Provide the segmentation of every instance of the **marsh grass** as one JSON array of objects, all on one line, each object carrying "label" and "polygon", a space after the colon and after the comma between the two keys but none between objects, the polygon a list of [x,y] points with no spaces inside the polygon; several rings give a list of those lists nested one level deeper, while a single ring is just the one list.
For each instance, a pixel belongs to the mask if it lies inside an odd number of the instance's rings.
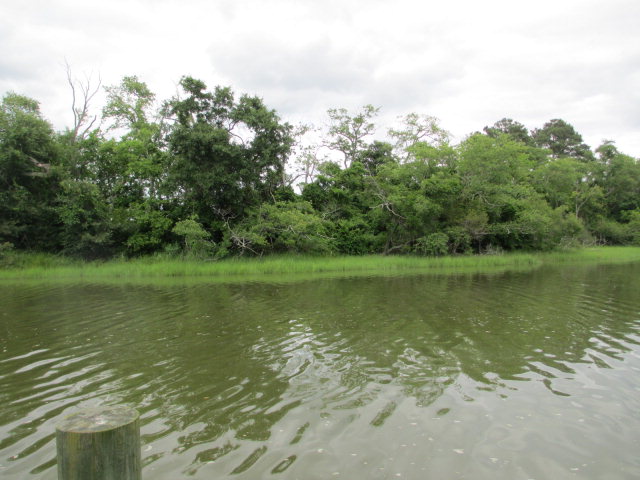
[{"label": "marsh grass", "polygon": [[377,276],[411,274],[438,274],[497,273],[516,270],[520,271],[534,269],[544,265],[558,265],[629,262],[640,261],[640,247],[597,247],[547,253],[512,253],[496,255],[437,257],[391,256],[357,256],[315,257],[288,255],[259,258],[237,258],[218,261],[161,257],[148,257],[130,260],[124,259],[101,262],[78,262],[50,255],[28,254],[9,268],[0,269],[0,280],[11,281],[62,281],[99,283],[106,282],[152,282],[158,279],[174,280],[178,278],[214,282],[263,281],[294,281],[311,278],[341,276]]},{"label": "marsh grass", "polygon": [[625,263],[640,261],[640,247],[630,246],[621,246],[617,247],[595,247],[567,250],[561,250],[549,252],[541,254],[543,263],[550,265],[600,263],[604,264]]}]

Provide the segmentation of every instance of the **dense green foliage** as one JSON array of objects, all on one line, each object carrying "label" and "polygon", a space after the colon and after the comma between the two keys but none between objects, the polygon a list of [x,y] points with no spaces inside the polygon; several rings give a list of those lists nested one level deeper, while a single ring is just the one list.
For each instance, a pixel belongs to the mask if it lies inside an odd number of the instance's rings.
[{"label": "dense green foliage", "polygon": [[325,132],[309,127],[294,130],[256,96],[237,95],[228,87],[210,89],[201,81],[186,76],[180,81],[181,93],[157,106],[154,94],[136,77],[125,77],[119,85],[108,87],[101,125],[79,136],[77,127],[56,133],[40,113],[38,102],[11,92],[3,97],[0,112],[0,256],[13,249],[65,254],[86,259],[139,256],[159,253],[204,258],[283,253],[354,255],[402,253],[432,256],[519,250],[549,250],[556,247],[587,244],[640,245],[640,161],[618,151],[611,140],[592,151],[569,123],[557,118],[532,131],[512,119],[503,119],[455,144],[432,116],[409,114],[383,137],[376,138],[375,119],[379,109],[369,105],[352,115],[345,109],[328,110],[329,123]]}]

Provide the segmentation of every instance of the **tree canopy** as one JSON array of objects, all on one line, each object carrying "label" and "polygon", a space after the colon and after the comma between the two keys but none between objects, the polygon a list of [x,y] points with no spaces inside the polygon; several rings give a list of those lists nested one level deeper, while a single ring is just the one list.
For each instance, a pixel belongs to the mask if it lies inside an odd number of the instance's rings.
[{"label": "tree canopy", "polygon": [[619,244],[640,243],[640,161],[619,151],[610,139],[592,151],[572,125],[559,118],[531,130],[513,119],[504,118],[456,144],[434,116],[411,112],[381,135],[374,121],[380,109],[369,104],[354,113],[342,108],[328,109],[326,128],[309,125],[294,128],[256,96],[235,93],[229,86],[209,88],[202,80],[183,76],[177,96],[159,102],[144,81],[128,75],[119,84],[105,87],[106,99],[100,123],[90,117],[95,89],[71,81],[75,124],[57,133],[42,116],[37,101],[12,92],[5,93],[0,106],[0,246],[60,253],[91,259],[164,253],[216,258],[232,255],[262,255],[272,253],[441,255],[516,249],[539,250],[584,243]]}]

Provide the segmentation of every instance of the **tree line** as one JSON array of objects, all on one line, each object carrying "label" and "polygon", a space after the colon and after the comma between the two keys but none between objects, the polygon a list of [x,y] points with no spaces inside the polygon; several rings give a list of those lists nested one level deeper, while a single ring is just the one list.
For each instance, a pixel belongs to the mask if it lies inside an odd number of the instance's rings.
[{"label": "tree line", "polygon": [[13,249],[50,252],[91,259],[161,253],[215,258],[276,253],[337,254],[406,253],[424,255],[475,253],[508,250],[543,250],[579,244],[640,244],[640,161],[619,151],[611,140],[592,150],[570,123],[556,118],[531,131],[519,122],[505,118],[455,143],[434,117],[412,113],[405,116],[381,138],[376,136],[375,118],[379,110],[369,104],[355,113],[339,108],[328,110],[326,128],[289,125],[258,96],[236,95],[230,87],[209,88],[200,80],[183,76],[178,95],[159,104],[147,85],[136,77],[126,77],[117,85],[106,87],[106,100],[100,115],[92,116],[90,103],[97,90],[68,76],[73,95],[74,125],[59,133],[43,118],[36,100],[11,92],[3,96],[0,112],[0,251]]}]

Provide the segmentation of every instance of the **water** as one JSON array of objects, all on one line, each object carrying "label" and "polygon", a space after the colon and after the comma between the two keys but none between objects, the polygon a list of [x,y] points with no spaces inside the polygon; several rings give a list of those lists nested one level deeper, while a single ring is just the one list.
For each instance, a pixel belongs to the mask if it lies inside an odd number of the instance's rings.
[{"label": "water", "polygon": [[0,285],[0,477],[10,479],[56,479],[54,426],[66,415],[85,407],[122,404],[136,407],[142,415],[143,476],[147,479],[380,479],[638,479],[640,474],[640,263],[620,266],[576,267],[487,276],[357,278],[286,283],[137,285]]}]

